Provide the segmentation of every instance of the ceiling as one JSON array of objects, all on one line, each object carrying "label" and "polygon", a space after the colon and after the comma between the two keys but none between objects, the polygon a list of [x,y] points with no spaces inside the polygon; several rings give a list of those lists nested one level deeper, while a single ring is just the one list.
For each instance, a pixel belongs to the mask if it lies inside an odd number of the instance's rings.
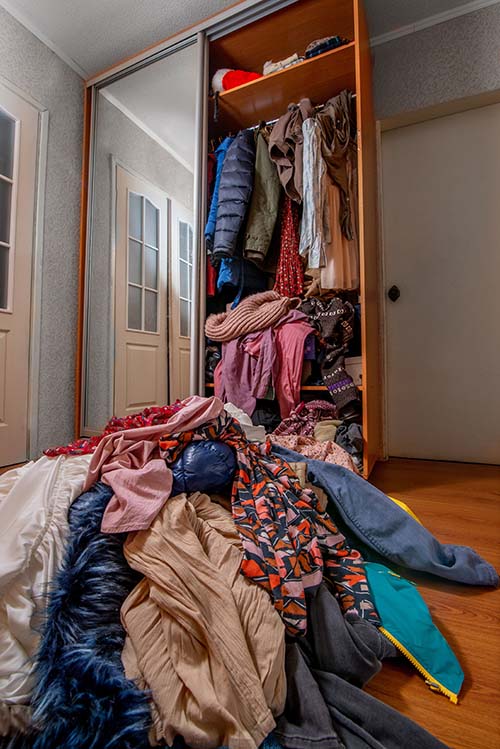
[{"label": "ceiling", "polygon": [[196,119],[195,114],[196,100],[197,64],[196,46],[189,46],[168,57],[119,80],[103,89],[107,98],[128,116],[132,115],[134,119],[164,146],[178,158],[192,171],[194,163],[194,151]]},{"label": "ceiling", "polygon": [[[84,77],[89,77],[122,59],[181,30],[234,3],[234,0],[0,0],[2,5],[73,67]],[[396,31],[401,27],[417,23],[430,16],[449,11],[464,5],[478,6],[478,0],[417,0],[365,0],[369,29],[372,37]]]}]

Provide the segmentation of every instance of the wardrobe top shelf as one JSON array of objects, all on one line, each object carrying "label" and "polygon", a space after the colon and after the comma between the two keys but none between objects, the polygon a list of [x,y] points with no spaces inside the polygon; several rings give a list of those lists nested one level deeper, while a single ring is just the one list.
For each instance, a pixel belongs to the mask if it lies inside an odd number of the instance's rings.
[{"label": "wardrobe top shelf", "polygon": [[296,102],[307,96],[315,105],[321,104],[344,89],[355,91],[355,42],[350,43],[301,62],[283,70],[268,75],[219,94],[219,120],[213,127],[219,132],[249,127],[263,121],[271,120],[285,113],[289,103]]}]

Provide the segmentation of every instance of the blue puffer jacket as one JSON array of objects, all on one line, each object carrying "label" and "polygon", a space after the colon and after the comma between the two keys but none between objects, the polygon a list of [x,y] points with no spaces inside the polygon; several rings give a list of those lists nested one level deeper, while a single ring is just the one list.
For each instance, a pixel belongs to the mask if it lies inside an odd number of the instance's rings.
[{"label": "blue puffer jacket", "polygon": [[201,491],[206,493],[215,492],[226,486],[232,481],[236,467],[236,459],[232,448],[222,442],[212,441],[194,441],[186,446],[177,460],[170,466],[173,476],[172,495]]},{"label": "blue puffer jacket", "polygon": [[215,151],[216,161],[216,174],[208,217],[205,229],[205,236],[207,248],[210,252],[212,250],[216,224],[219,190],[222,170],[227,151],[234,139],[233,137],[226,137]]},{"label": "blue puffer jacket", "polygon": [[255,140],[254,133],[249,130],[242,130],[236,137],[229,147],[223,165],[219,189],[217,214],[213,250],[215,256],[234,256],[236,252],[238,235],[243,224],[252,193],[254,181],[255,159]]}]

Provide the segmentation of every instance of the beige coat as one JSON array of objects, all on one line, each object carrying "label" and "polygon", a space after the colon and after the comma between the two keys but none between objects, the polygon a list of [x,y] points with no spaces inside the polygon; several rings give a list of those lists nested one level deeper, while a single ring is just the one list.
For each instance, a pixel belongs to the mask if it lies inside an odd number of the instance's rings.
[{"label": "beige coat", "polygon": [[197,493],[190,496],[180,495],[169,499],[149,530],[130,533],[123,549],[129,564],[145,576],[123,604],[121,618],[128,635],[122,657],[127,675],[151,690],[154,703],[156,740],[163,738],[171,745],[176,734],[183,735],[188,746],[198,749],[226,746],[232,749],[255,749],[275,726],[273,715],[282,713],[286,697],[284,627],[266,592],[239,573],[242,552],[238,534],[230,514],[207,496]]}]

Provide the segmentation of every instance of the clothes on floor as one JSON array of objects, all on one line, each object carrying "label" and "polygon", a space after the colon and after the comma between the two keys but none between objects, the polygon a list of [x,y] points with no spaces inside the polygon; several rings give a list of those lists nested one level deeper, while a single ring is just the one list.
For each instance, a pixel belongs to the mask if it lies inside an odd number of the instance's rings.
[{"label": "clothes on floor", "polygon": [[274,436],[288,436],[292,435],[313,436],[316,426],[324,420],[336,415],[336,407],[327,401],[319,399],[306,402],[299,403],[289,415],[278,425],[274,431]]},{"label": "clothes on floor", "polygon": [[380,671],[382,659],[396,655],[394,647],[375,627],[353,615],[342,617],[337,602],[323,583],[308,606],[308,631],[306,637],[288,644],[286,652],[287,700],[284,714],[280,717],[275,734],[287,749],[398,749],[403,747],[425,749],[447,749],[444,744],[412,721],[362,690],[363,686]]},{"label": "clothes on floor", "polygon": [[293,635],[304,634],[306,626],[306,592],[312,593],[322,581],[323,571],[332,580],[344,611],[354,610],[369,621],[379,623],[378,616],[371,600],[363,569],[363,561],[358,551],[347,546],[344,538],[330,518],[319,510],[315,495],[300,487],[299,481],[285,462],[267,455],[268,445],[259,446],[247,441],[238,423],[223,412],[219,418],[194,432],[184,432],[177,435],[170,434],[160,440],[162,455],[168,462],[173,462],[193,439],[221,440],[236,450],[238,468],[232,488],[232,513],[243,544],[244,558],[241,565],[241,572],[266,590],[282,618],[289,633]]},{"label": "clothes on floor", "polygon": [[382,621],[381,631],[396,647],[417,669],[431,687],[446,695],[453,703],[457,704],[458,696],[464,680],[464,674],[456,657],[448,643],[434,623],[430,613],[416,586],[382,564],[367,562],[365,566],[373,595]]},{"label": "clothes on floor", "polygon": [[[110,434],[101,441],[92,456],[84,489],[88,489],[99,480],[110,486],[114,494],[107,506],[103,517],[102,530],[109,533],[118,533],[147,528],[170,495],[172,484],[172,473],[160,457],[158,441],[166,429],[165,423]],[[207,399],[197,396],[192,396],[181,402],[181,406],[167,422],[169,428],[174,432],[185,429],[194,429],[219,415],[223,409],[222,403],[215,397]]]},{"label": "clothes on floor", "polygon": [[229,513],[202,494],[173,496],[147,531],[130,534],[124,546],[124,554],[130,565],[144,577],[122,606],[122,620],[128,635],[123,655],[126,674],[150,690],[156,709],[155,736],[171,745],[177,735],[182,735],[188,746],[220,747],[257,747],[275,726],[274,716],[282,712],[286,695],[284,626],[264,590],[239,573],[242,554],[238,533]]},{"label": "clothes on floor", "polygon": [[111,487],[98,483],[75,501],[69,512],[69,535],[61,568],[54,581],[37,659],[34,694],[32,699],[34,728],[33,749],[54,749],[58,747],[113,749],[118,746],[148,749],[148,731],[151,721],[148,695],[126,678],[121,660],[125,632],[120,622],[120,607],[140,578],[123,557],[124,535],[107,535],[100,531],[103,513],[112,493]]},{"label": "clothes on floor", "polygon": [[326,419],[317,423],[314,428],[314,437],[318,442],[329,441],[335,441],[336,432],[338,427],[343,423],[337,419]]},{"label": "clothes on floor", "polygon": [[308,467],[308,481],[326,490],[336,514],[350,531],[353,538],[360,541],[364,548],[372,550],[389,562],[402,567],[435,575],[463,584],[498,587],[499,577],[494,568],[469,547],[440,543],[426,528],[379,490],[363,478],[340,466],[307,458],[299,453],[274,445],[272,454],[287,461],[306,462]]},{"label": "clothes on floor", "polygon": [[94,453],[99,444],[108,436],[115,433],[130,429],[152,426],[156,424],[165,423],[182,408],[180,401],[176,401],[174,404],[160,407],[155,406],[146,408],[142,411],[125,417],[112,417],[109,421],[101,434],[88,438],[84,438],[78,439],[68,445],[47,449],[43,453],[51,458],[60,455],[82,455]]},{"label": "clothes on floor", "polygon": [[224,404],[224,410],[233,418],[238,421],[244,432],[246,437],[249,441],[264,442],[266,437],[265,427],[258,425],[254,426],[250,415],[245,412],[234,404],[230,402]]},{"label": "clothes on floor", "polygon": [[361,425],[354,423],[349,424],[342,424],[336,429],[335,442],[350,455],[354,463],[359,470],[362,470],[363,460],[363,437]]},{"label": "clothes on floor", "polygon": [[269,437],[273,445],[278,445],[298,452],[309,458],[342,466],[351,471],[358,472],[358,467],[353,460],[349,453],[337,444],[330,440],[319,442],[313,437],[297,435],[293,436],[277,436],[273,433]]},{"label": "clothes on floor", "polygon": [[33,660],[39,646],[40,630],[51,584],[61,565],[68,536],[68,510],[75,499],[81,494],[89,466],[90,456],[59,456],[53,459],[45,457],[0,475],[0,653],[0,736],[8,734],[12,729],[24,731],[29,726],[31,710],[30,705],[33,682]]}]

